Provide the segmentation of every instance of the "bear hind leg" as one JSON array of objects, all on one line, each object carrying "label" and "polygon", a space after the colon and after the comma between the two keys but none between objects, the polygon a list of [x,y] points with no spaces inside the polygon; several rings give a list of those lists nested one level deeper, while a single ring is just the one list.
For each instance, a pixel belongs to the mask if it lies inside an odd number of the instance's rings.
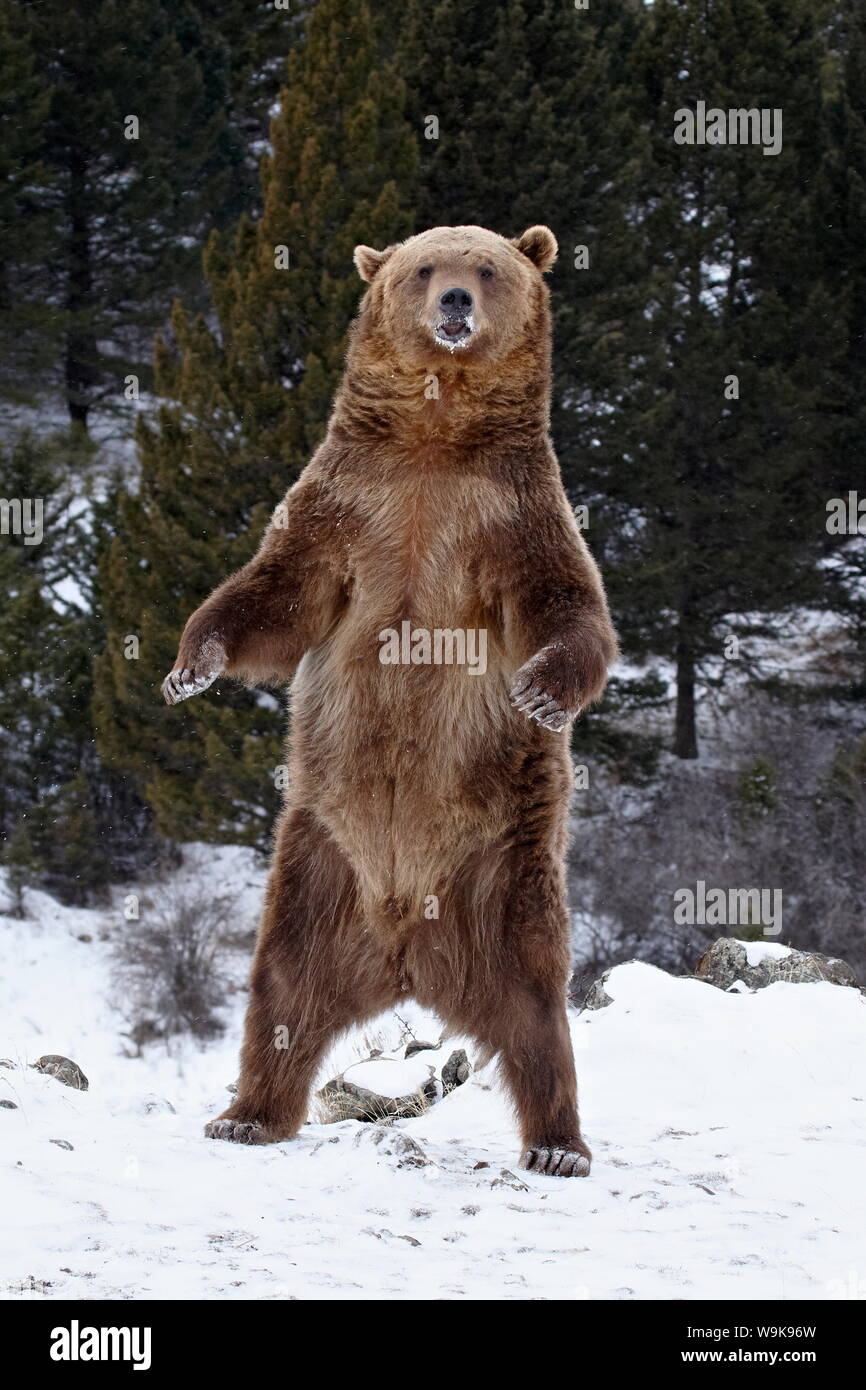
[{"label": "bear hind leg", "polygon": [[[487,960],[495,960],[495,968],[480,973],[444,1011],[456,1028],[475,1037],[482,1046],[498,1054],[501,1071],[513,1101],[521,1130],[523,1166],[531,1171],[565,1177],[588,1175],[592,1155],[581,1134],[574,1057],[566,1009],[566,994],[570,963],[568,914],[557,855],[542,837],[510,847],[509,862],[501,866],[496,880],[504,887],[498,901],[492,899],[488,909],[495,921],[487,927]],[[472,921],[472,891],[468,891],[466,921]],[[495,933],[499,949],[493,949],[489,939]]]},{"label": "bear hind leg", "polygon": [[247,1144],[266,1144],[293,1137],[306,1119],[311,1085],[327,1048],[342,1032],[392,1004],[400,995],[394,966],[364,927],[352,868],[325,829],[310,812],[295,811],[280,829],[251,979],[237,1098],[205,1128],[206,1137]]}]

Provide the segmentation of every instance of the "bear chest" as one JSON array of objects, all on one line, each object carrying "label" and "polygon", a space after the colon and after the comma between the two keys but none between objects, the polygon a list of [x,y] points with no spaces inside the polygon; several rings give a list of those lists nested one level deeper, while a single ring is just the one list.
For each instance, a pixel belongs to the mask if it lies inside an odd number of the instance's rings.
[{"label": "bear chest", "polygon": [[483,601],[494,531],[501,522],[505,506],[498,490],[487,479],[469,475],[442,475],[422,471],[380,488],[369,501],[353,552],[353,577],[355,585],[378,607],[408,612],[432,609],[446,617]]}]

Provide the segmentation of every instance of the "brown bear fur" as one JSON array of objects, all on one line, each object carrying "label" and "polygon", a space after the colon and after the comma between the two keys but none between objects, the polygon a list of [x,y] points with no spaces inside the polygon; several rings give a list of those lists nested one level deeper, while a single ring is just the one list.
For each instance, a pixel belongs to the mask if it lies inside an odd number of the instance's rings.
[{"label": "brown bear fur", "polygon": [[[568,722],[600,695],[617,648],[601,582],[565,497],[548,433],[551,335],[545,271],[557,255],[552,232],[537,226],[512,242],[479,227],[436,228],[383,251],[358,246],[355,264],[370,286],[359,309],[326,438],[277,511],[254,560],[216,589],[186,624],[175,669],[163,685],[170,704],[204,688],[222,673],[254,683],[291,681],[290,788],[281,814],[253,969],[237,1100],[206,1130],[212,1137],[263,1143],[290,1138],[305,1120],[311,1083],[327,1045],[341,1032],[410,996],[499,1057],[519,1115],[526,1166],[567,1175],[588,1172],[590,1154],[580,1136],[574,1067],[565,1007],[569,943],[563,864],[571,781]],[[486,629],[487,670],[475,675],[464,664],[384,665],[379,658],[383,629]],[[455,286],[473,296],[472,320],[443,319],[439,297]],[[451,348],[448,332],[469,337]]]}]

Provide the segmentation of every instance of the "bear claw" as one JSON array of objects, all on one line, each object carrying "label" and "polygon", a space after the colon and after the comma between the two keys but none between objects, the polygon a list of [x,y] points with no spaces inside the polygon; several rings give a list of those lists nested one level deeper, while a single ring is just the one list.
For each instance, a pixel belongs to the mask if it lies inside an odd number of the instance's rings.
[{"label": "bear claw", "polygon": [[539,685],[520,682],[509,692],[513,705],[528,717],[534,719],[543,726],[555,732],[561,731],[572,716]]},{"label": "bear claw", "polygon": [[206,675],[198,675],[188,669],[176,669],[167,676],[162,685],[162,693],[167,704],[172,705],[197,694],[208,688],[217,678],[218,672]]},{"label": "bear claw", "polygon": [[531,1148],[524,1154],[522,1165],[525,1170],[541,1173],[551,1176],[568,1177],[586,1177],[590,1170],[590,1158],[588,1154],[569,1149],[555,1148]]},{"label": "bear claw", "polygon": [[227,658],[225,645],[218,635],[212,634],[199,645],[194,657],[187,656],[187,660],[193,659],[193,667],[176,666],[163,681],[161,689],[166,703],[172,705],[197,694],[208,688],[225,669]]}]

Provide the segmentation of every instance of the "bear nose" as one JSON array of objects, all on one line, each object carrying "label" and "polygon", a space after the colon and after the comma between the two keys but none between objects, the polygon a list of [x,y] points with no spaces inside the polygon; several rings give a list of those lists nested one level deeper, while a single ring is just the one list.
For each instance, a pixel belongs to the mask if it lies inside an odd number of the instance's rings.
[{"label": "bear nose", "polygon": [[442,293],[439,298],[439,307],[444,313],[453,317],[467,314],[472,310],[473,302],[471,293],[463,288],[450,288]]}]

